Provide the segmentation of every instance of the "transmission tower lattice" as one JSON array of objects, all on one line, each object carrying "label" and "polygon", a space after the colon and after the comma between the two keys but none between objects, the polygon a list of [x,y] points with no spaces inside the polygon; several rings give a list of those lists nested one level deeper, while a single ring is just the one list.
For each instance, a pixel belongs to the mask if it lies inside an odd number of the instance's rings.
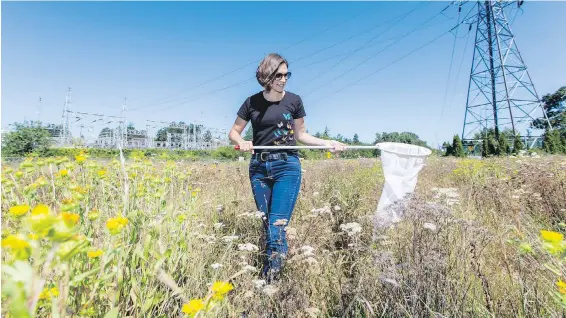
[{"label": "transmission tower lattice", "polygon": [[537,118],[543,118],[548,121],[547,117],[539,97],[520,52],[506,17],[504,9],[515,2],[511,1],[478,1],[477,25],[472,66],[470,74],[466,107],[462,137],[462,141],[474,141],[477,136],[489,129],[494,129],[495,137],[499,139],[499,133],[508,129],[515,135],[519,133],[523,136],[530,135],[530,123]]}]

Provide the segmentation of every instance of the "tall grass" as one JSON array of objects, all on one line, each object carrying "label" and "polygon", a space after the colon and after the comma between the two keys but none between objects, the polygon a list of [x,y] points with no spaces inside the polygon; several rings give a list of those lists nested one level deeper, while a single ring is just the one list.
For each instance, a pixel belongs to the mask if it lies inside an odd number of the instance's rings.
[{"label": "tall grass", "polygon": [[295,212],[287,230],[290,250],[281,282],[267,286],[258,276],[262,260],[262,215],[256,212],[248,181],[247,162],[212,164],[186,163],[138,157],[123,166],[119,160],[100,162],[80,154],[72,160],[61,157],[30,160],[2,171],[2,305],[2,316],[79,317],[113,315],[124,317],[177,317],[198,311],[197,316],[240,317],[491,317],[562,317],[565,290],[556,285],[564,279],[564,259],[548,252],[549,246],[539,237],[542,229],[563,233],[566,210],[566,159],[562,157],[520,158],[476,160],[431,157],[419,176],[417,189],[404,208],[404,220],[393,228],[374,230],[373,217],[384,179],[379,159],[303,161],[304,177]]}]

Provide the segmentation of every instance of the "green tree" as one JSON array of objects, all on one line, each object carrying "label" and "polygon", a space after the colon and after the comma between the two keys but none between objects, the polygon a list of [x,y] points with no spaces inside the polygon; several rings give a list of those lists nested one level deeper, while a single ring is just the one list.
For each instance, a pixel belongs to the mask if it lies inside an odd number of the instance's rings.
[{"label": "green tree", "polygon": [[253,137],[253,129],[251,125],[250,125],[246,131],[244,136],[243,139],[247,141],[252,141]]},{"label": "green tree", "polygon": [[[544,95],[541,100],[551,126],[549,127],[548,122],[543,118],[538,118],[531,123],[532,127],[545,130],[544,134],[545,138],[543,142],[543,149],[548,152],[553,153],[560,153],[566,151],[566,86],[562,86],[555,93]],[[557,131],[555,132],[550,132],[550,128]]]},{"label": "green tree", "polygon": [[49,130],[44,127],[39,126],[31,126],[14,122],[15,130],[8,133],[2,137],[2,151],[4,156],[25,156],[33,152],[41,154],[46,152],[49,148],[51,134]]},{"label": "green tree", "polygon": [[330,130],[325,125],[325,129],[321,136],[319,138],[328,140],[329,138],[330,140]]},{"label": "green tree", "polygon": [[559,131],[554,129],[552,130],[547,130],[545,133],[543,143],[543,147],[544,151],[545,151],[552,154],[556,154],[563,153],[564,151],[564,146],[563,148],[564,143],[561,139],[561,136]]},{"label": "green tree", "polygon": [[444,148],[445,150],[444,156],[452,156],[453,154],[453,148],[451,144],[447,142],[444,142],[442,146],[443,150]]},{"label": "green tree", "polygon": [[454,156],[459,157],[465,157],[465,153],[463,147],[462,142],[459,136],[456,134],[455,136],[454,134],[452,145],[452,151]]},{"label": "green tree", "polygon": [[[420,139],[419,136],[414,133],[410,132],[404,132],[400,133],[398,132],[388,133],[384,132],[382,133],[376,133],[375,138],[374,144],[385,142],[393,142],[410,144],[425,147],[430,149],[426,143],[426,142]],[[377,148],[374,153],[378,156],[382,153]]]},{"label": "green tree", "polygon": [[[553,129],[558,129],[556,130],[562,131],[566,130],[566,86],[562,86],[555,92],[551,94],[547,94],[542,97],[541,100],[549,121]],[[539,129],[543,129],[547,130],[549,128],[547,121],[543,118],[538,118],[532,122],[532,127]]]},{"label": "green tree", "polygon": [[360,143],[359,137],[357,133],[355,133],[353,137],[353,139],[352,143],[355,145],[359,145]]},{"label": "green tree", "polygon": [[505,132],[501,132],[499,135],[498,146],[498,154],[501,155],[506,155],[510,154],[510,146],[508,140],[508,136]]}]

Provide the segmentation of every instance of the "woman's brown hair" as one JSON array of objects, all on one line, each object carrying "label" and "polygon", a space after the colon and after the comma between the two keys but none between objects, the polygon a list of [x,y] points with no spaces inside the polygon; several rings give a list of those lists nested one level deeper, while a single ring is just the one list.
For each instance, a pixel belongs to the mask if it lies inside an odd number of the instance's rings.
[{"label": "woman's brown hair", "polygon": [[259,84],[263,87],[268,91],[271,90],[271,84],[280,65],[285,64],[289,67],[287,60],[280,55],[276,53],[270,53],[261,61],[256,71],[256,78]]}]

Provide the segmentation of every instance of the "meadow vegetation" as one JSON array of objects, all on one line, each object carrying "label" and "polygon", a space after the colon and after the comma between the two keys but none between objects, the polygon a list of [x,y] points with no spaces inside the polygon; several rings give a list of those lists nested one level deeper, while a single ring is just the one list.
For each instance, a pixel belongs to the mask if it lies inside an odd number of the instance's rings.
[{"label": "meadow vegetation", "polygon": [[257,276],[262,259],[262,214],[256,211],[249,185],[247,162],[206,163],[146,157],[141,151],[128,159],[95,160],[87,154],[30,159],[2,166],[2,317],[209,317],[416,317],[562,317],[566,308],[566,243],[563,237],[566,227],[566,157],[557,156],[475,159],[431,156],[421,172],[415,193],[406,204],[403,221],[390,229],[374,229],[373,217],[384,179],[379,158],[304,160],[301,190],[295,212],[287,230],[290,247],[282,280],[269,286]]}]

